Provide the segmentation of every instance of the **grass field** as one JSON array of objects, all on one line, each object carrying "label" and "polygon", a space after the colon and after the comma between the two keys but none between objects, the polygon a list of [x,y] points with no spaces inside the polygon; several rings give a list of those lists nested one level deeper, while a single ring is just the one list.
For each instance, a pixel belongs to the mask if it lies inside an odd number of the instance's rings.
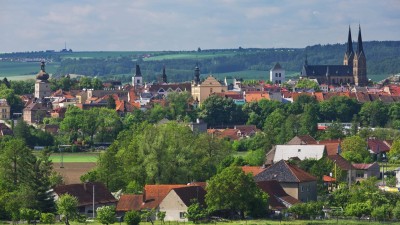
[{"label": "grass field", "polygon": [[[2,80],[5,76],[6,78],[12,80],[16,80],[16,78],[21,79],[31,79],[29,78],[35,79],[36,74],[40,71],[40,63],[36,62],[8,62],[0,61],[0,77]],[[46,70],[49,74],[54,73],[59,65],[59,63],[50,63],[46,65]]]},{"label": "grass field", "polygon": [[[89,162],[93,163],[97,162],[98,156],[99,158],[99,153],[64,153],[62,154],[63,162],[80,163],[84,163]],[[53,163],[57,163],[61,162],[61,154],[59,153],[52,153],[50,157]]]},{"label": "grass field", "polygon": [[209,52],[204,53],[192,52],[187,52],[183,53],[175,52],[177,53],[172,53],[168,54],[168,53],[156,56],[148,57],[150,58],[145,58],[144,61],[153,61],[171,59],[200,59],[218,57],[227,56],[231,56],[237,54],[236,52],[219,52],[215,53]]},{"label": "grass field", "polygon": [[[345,225],[349,224],[354,225],[358,224],[363,225],[363,224],[367,225],[375,225],[382,224],[382,222],[371,221],[371,222],[367,221],[351,220],[341,220],[337,221],[332,219],[333,220],[293,220],[289,221],[285,220],[281,221],[277,220],[256,220],[238,221],[220,222],[212,223],[214,222],[206,223],[199,223],[197,224],[220,225],[279,225],[312,225],[321,225],[338,224]],[[186,225],[194,224],[191,222],[186,222],[166,221],[163,225],[183,225],[188,224]],[[87,223],[87,225],[102,225],[96,221],[94,222]],[[141,222],[140,225],[151,225],[151,222]],[[384,224],[390,224],[388,225],[395,224],[400,224],[397,222],[384,222]],[[161,221],[155,221],[153,225],[162,225]],[[82,225],[76,222],[72,222],[71,225]],[[117,224],[119,223],[114,223]],[[126,223],[121,223],[124,224]]]}]

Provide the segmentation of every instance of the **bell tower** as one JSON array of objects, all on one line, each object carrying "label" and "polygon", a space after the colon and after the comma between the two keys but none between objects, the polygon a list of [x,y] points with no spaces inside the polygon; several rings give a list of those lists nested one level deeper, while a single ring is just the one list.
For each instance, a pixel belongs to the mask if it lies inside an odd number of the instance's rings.
[{"label": "bell tower", "polygon": [[143,84],[141,71],[139,65],[136,65],[136,70],[135,74],[132,79],[132,85],[133,87],[142,86]]}]

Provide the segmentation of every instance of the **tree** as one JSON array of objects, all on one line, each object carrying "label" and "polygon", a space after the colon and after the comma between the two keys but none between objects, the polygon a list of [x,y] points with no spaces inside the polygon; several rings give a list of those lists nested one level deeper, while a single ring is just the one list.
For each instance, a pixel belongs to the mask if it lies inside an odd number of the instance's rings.
[{"label": "tree", "polygon": [[392,212],[394,217],[399,220],[400,218],[400,202],[399,200],[396,204],[396,206],[394,207]]},{"label": "tree", "polygon": [[206,202],[209,210],[211,211],[222,210],[229,210],[232,217],[237,212],[241,218],[244,218],[244,212],[249,212],[250,215],[255,216],[261,216],[266,214],[268,195],[258,188],[251,175],[246,175],[239,167],[231,166],[226,168],[221,172],[210,179],[207,186]]},{"label": "tree", "polygon": [[56,204],[58,213],[63,215],[65,218],[65,223],[66,225],[70,225],[69,220],[70,219],[74,218],[77,214],[77,210],[78,202],[77,198],[73,196],[68,194],[63,194],[65,195],[61,195]]},{"label": "tree", "polygon": [[396,160],[400,159],[400,139],[396,139],[396,141],[395,139],[388,154],[389,159],[392,160]]},{"label": "tree", "polygon": [[393,206],[386,204],[384,205],[383,205],[373,208],[372,213],[371,211],[371,216],[379,221],[383,221],[388,220],[392,218],[392,208]]},{"label": "tree", "polygon": [[300,79],[296,85],[296,88],[305,89],[314,89],[315,91],[319,91],[320,89],[318,83],[309,79],[303,78],[305,79]]},{"label": "tree", "polygon": [[231,98],[227,98],[217,95],[211,95],[202,103],[201,108],[200,117],[212,127],[219,126],[225,126],[230,124],[243,123],[248,119],[243,116],[235,116],[241,113],[241,108],[237,107]]},{"label": "tree", "polygon": [[55,223],[55,215],[52,213],[41,213],[40,221],[45,224],[51,224]]},{"label": "tree", "polygon": [[358,218],[359,220],[363,215],[367,216],[371,214],[371,210],[372,210],[370,202],[366,201],[368,202],[362,202],[352,203],[348,204],[346,208],[345,209],[345,215],[350,216],[354,216]]},{"label": "tree", "polygon": [[160,211],[158,212],[157,213],[157,217],[162,223],[163,225],[165,221],[164,221],[166,216],[166,212],[164,211]]},{"label": "tree", "polygon": [[97,215],[96,217],[97,219],[100,223],[108,225],[109,224],[113,224],[115,221],[115,207],[113,206],[101,206],[103,207],[98,207],[96,210]]},{"label": "tree", "polygon": [[315,218],[315,217],[323,215],[323,210],[322,212],[323,204],[322,202],[308,202],[306,203],[302,203],[296,204],[291,207],[290,207],[288,211],[295,214],[297,218],[304,219],[308,219]]},{"label": "tree", "polygon": [[386,104],[385,104],[381,101],[375,101],[371,102],[367,102],[363,104],[359,113],[361,123],[364,125],[372,127],[382,127],[387,123],[388,119],[388,109]]},{"label": "tree", "polygon": [[267,136],[267,137],[272,138],[274,144],[275,143],[282,143],[284,139],[285,138],[280,135],[284,132],[281,131],[285,128],[283,126],[285,122],[286,116],[283,110],[279,108],[278,108],[269,115],[265,121],[263,129]]},{"label": "tree", "polygon": [[107,99],[107,107],[108,109],[112,109],[115,110],[116,108],[116,102],[113,96],[114,95],[109,95]]},{"label": "tree", "polygon": [[128,211],[127,213],[126,211],[124,218],[124,222],[128,225],[139,225],[141,221],[141,217],[140,212],[136,211]]},{"label": "tree", "polygon": [[187,114],[189,110],[188,111],[188,106],[189,102],[192,98],[191,94],[189,92],[185,91],[183,92],[173,92],[168,94],[166,98],[168,107],[169,114],[169,118],[174,120],[179,119],[183,119]]},{"label": "tree", "polygon": [[342,156],[346,159],[352,162],[356,163],[360,163],[371,160],[370,159],[370,155],[367,149],[367,145],[366,141],[359,136],[350,136],[343,140],[342,144],[341,145],[343,151]]},{"label": "tree", "polygon": [[[38,210],[26,208],[21,208],[20,211],[20,218],[27,221],[28,224],[32,223],[31,222],[31,221],[35,221],[39,218],[40,214]],[[35,223],[36,225],[36,222]]]},{"label": "tree", "polygon": [[142,215],[141,213],[142,220],[144,220],[150,222],[151,222],[152,225],[154,225],[154,221],[156,214],[156,213],[155,209],[149,209],[142,211]]},{"label": "tree", "polygon": [[190,205],[187,210],[186,219],[187,217],[189,221],[193,221],[193,223],[196,223],[207,216],[207,212],[206,211],[195,198],[194,200],[192,200]]}]

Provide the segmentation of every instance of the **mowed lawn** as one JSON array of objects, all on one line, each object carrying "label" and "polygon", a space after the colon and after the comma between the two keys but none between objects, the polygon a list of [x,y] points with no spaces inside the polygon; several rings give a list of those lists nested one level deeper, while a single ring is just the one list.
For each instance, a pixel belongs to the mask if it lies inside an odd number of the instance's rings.
[{"label": "mowed lawn", "polygon": [[62,158],[64,163],[69,163],[67,162],[76,163],[83,163],[87,162],[96,163],[100,153],[61,153],[63,154],[57,153],[52,153],[50,157],[53,163],[60,163]]},{"label": "mowed lawn", "polygon": [[[196,223],[198,224],[221,225],[279,225],[306,225],[313,224],[317,225],[341,224],[341,225],[352,224],[357,225],[355,224],[375,225],[382,224],[382,222],[372,221],[371,222],[364,220],[361,221],[357,220],[341,220],[337,221],[333,219],[329,220],[289,220],[291,221],[285,220],[281,221],[277,220],[260,220],[234,221],[224,222]],[[193,222],[185,222],[169,221],[165,221],[164,225],[185,225],[193,224]],[[87,223],[87,225],[101,225],[101,223],[96,221]],[[151,222],[140,222],[140,225],[151,225]],[[154,225],[162,225],[161,221],[154,221]],[[400,224],[397,222],[386,222],[383,224]],[[71,222],[71,225],[80,225],[79,223],[75,222]],[[121,224],[127,225],[123,221]],[[114,224],[119,224],[118,222]]]}]

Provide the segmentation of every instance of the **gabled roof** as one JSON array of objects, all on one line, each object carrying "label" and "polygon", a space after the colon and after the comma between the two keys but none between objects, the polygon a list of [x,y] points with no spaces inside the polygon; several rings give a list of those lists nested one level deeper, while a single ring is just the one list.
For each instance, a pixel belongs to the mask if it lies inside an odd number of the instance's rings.
[{"label": "gabled roof", "polygon": [[273,67],[271,70],[272,71],[278,70],[282,70],[283,69],[281,65],[277,62]]},{"label": "gabled roof", "polygon": [[123,194],[125,195],[121,195],[121,196],[116,207],[116,211],[118,212],[119,211],[125,212],[134,210],[135,211],[140,211],[143,203],[143,195],[127,194]]},{"label": "gabled roof", "polygon": [[374,166],[378,166],[379,168],[379,164],[376,162],[368,164],[364,163],[356,163],[358,164],[354,163],[352,165],[353,167],[359,170],[367,170]]},{"label": "gabled roof", "polygon": [[368,145],[368,149],[374,153],[377,154],[382,152],[386,152],[390,151],[390,147],[382,140],[376,139],[368,139],[367,143]]},{"label": "gabled roof", "polygon": [[144,209],[148,209],[157,207],[159,204],[165,197],[173,188],[186,187],[186,185],[180,184],[177,184],[173,185],[145,185],[144,192],[143,197],[144,195],[144,205],[141,207]]},{"label": "gabled roof", "polygon": [[300,203],[300,201],[289,195],[285,192],[277,180],[271,180],[269,181],[263,181],[257,182],[257,186],[263,191],[267,193],[269,196],[268,202],[272,210],[273,209],[285,209],[297,203]]},{"label": "gabled roof", "polygon": [[270,100],[269,92],[261,91],[252,91],[250,92],[246,92],[245,97],[246,102],[260,101],[261,99],[265,99]]},{"label": "gabled roof", "polygon": [[239,130],[242,135],[248,135],[252,133],[253,131],[254,133],[260,131],[255,125],[236,125],[234,128],[238,130]]},{"label": "gabled roof", "polygon": [[205,198],[206,192],[202,187],[198,186],[184,186],[186,187],[174,188],[170,191],[174,191],[184,203],[186,206],[190,206],[191,204],[191,200],[196,198],[200,205],[205,205]]},{"label": "gabled roof", "polygon": [[332,76],[353,76],[353,67],[348,65],[304,65],[303,68],[306,74],[302,74],[304,75],[314,77],[326,77],[327,75]]},{"label": "gabled roof", "polygon": [[286,145],[302,145],[313,144],[317,144],[317,142],[312,136],[308,135],[300,135],[293,137],[291,140],[286,143]]},{"label": "gabled roof", "polygon": [[93,190],[94,188],[95,202],[97,204],[102,204],[113,203],[118,202],[111,193],[105,186],[103,183],[97,182],[87,182],[89,183],[74,184],[66,185],[62,185],[58,186],[53,189],[55,193],[59,196],[67,193],[74,196],[78,199],[78,206],[90,205],[93,204]]},{"label": "gabled roof", "polygon": [[333,155],[341,154],[340,153],[341,150],[340,143],[332,142],[334,143],[326,143],[324,144],[326,148],[327,154],[328,156]]},{"label": "gabled roof", "polygon": [[276,145],[276,149],[274,158],[273,162],[277,162],[281,160],[288,160],[292,158],[297,157],[301,160],[308,159],[315,159],[317,160],[322,158],[325,154],[325,146],[323,145]]},{"label": "gabled roof", "polygon": [[298,183],[303,182],[314,181],[318,180],[315,177],[301,169],[293,165],[291,165],[287,163],[283,160],[282,160],[278,162],[274,164],[273,164],[265,170],[260,173],[254,177],[255,182],[263,181],[276,180],[279,182]]},{"label": "gabled roof", "polygon": [[247,174],[252,173],[253,176],[255,176],[266,169],[267,168],[256,166],[242,166],[241,168],[244,173]]},{"label": "gabled roof", "polygon": [[342,170],[346,171],[353,170],[354,168],[351,163],[342,157],[343,156],[337,155],[328,155],[327,158],[333,162]]}]

